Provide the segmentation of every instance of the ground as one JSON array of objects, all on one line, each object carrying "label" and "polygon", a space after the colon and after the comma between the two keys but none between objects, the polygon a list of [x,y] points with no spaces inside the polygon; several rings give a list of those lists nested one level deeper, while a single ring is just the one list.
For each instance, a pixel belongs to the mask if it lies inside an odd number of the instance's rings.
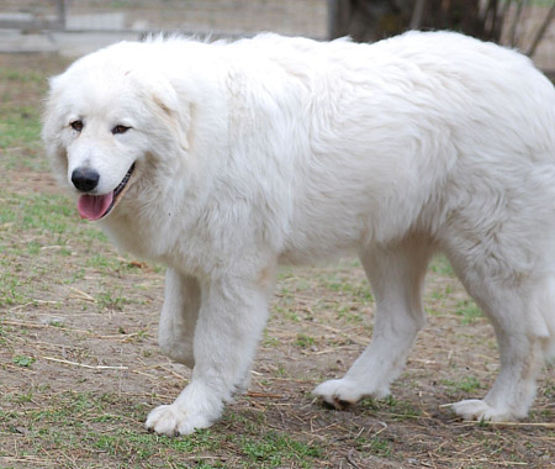
[{"label": "ground", "polygon": [[117,252],[92,222],[80,221],[75,207],[50,177],[39,139],[41,102],[46,89],[46,77],[63,69],[65,62],[52,56],[0,56],[0,468],[152,468],[217,467],[368,468],[555,467],[555,369],[543,369],[536,400],[527,420],[502,424],[463,422],[444,405],[465,398],[484,396],[499,366],[493,329],[461,287],[445,258],[437,257],[431,265],[425,295],[428,323],[419,336],[404,373],[392,387],[393,397],[380,401],[365,400],[359,405],[341,412],[327,409],[309,393],[315,385],[328,378],[341,376],[370,339],[374,302],[358,260],[346,259],[334,265],[307,268],[281,269],[271,314],[254,366],[250,391],[228,406],[221,421],[210,428],[187,437],[170,438],[147,433],[142,425],[150,409],[175,398],[190,376],[190,371],[162,356],[156,343],[157,320],[163,297],[163,269]]}]

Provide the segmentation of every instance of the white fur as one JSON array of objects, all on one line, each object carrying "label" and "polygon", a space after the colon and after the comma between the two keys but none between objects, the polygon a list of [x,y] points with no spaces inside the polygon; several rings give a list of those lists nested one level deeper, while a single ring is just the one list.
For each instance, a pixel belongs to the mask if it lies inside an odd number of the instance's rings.
[{"label": "white fur", "polygon": [[[152,410],[145,425],[159,433],[188,433],[210,425],[220,416],[224,402],[246,385],[256,346],[268,316],[268,302],[278,262],[310,262],[350,252],[358,253],[374,290],[377,310],[373,341],[343,378],[322,383],[314,392],[330,403],[354,402],[366,395],[384,396],[401,371],[416,334],[425,322],[420,295],[429,258],[436,250],[446,253],[462,283],[493,322],[501,350],[501,370],[485,399],[464,401],[453,407],[464,418],[501,420],[526,416],[534,397],[536,377],[545,359],[555,351],[555,92],[552,84],[519,53],[452,33],[409,33],[371,45],[360,45],[342,39],[327,43],[267,34],[235,42],[209,44],[180,39],[117,44],[85,57],[53,80],[42,133],[55,171],[63,181],[84,160],[99,172],[103,190],[113,190],[134,160],[137,165],[125,196],[100,224],[120,247],[168,266],[166,292],[160,327],[160,345],[165,354],[194,368],[192,380],[173,404]],[[78,116],[86,124],[80,135],[67,125]],[[133,128],[123,135],[111,135],[110,128],[121,123]]]}]

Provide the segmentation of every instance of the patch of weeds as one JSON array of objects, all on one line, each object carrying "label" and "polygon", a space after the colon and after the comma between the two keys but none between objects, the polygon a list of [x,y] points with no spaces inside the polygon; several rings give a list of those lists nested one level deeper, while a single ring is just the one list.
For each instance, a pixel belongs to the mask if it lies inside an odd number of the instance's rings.
[{"label": "patch of weeds", "polygon": [[273,309],[274,312],[285,319],[290,321],[299,322],[300,318],[297,313],[292,310],[287,308],[287,309],[280,306],[276,305]]},{"label": "patch of weeds", "polygon": [[105,434],[89,433],[88,437],[91,441],[92,447],[111,455],[132,456],[134,460],[143,460],[148,458],[157,452],[158,444],[157,438],[151,435],[142,433],[138,433],[123,429],[119,429],[115,432]]},{"label": "patch of weeds", "polygon": [[277,338],[270,335],[266,329],[265,328],[263,336],[262,345],[262,346],[267,347],[278,347],[281,343],[281,341]]},{"label": "patch of weeds", "polygon": [[175,438],[131,430],[123,428],[120,428],[115,431],[108,434],[101,434],[89,432],[87,436],[90,446],[96,449],[120,458],[124,457],[132,461],[143,461],[148,459],[155,454],[159,454],[164,450],[171,450],[183,454],[187,454],[204,451],[215,450],[221,446],[221,439],[207,430],[198,431],[191,435]]},{"label": "patch of weeds", "polygon": [[445,275],[450,277],[454,277],[455,275],[454,271],[452,267],[447,258],[443,255],[436,255],[433,259],[429,266],[429,270],[440,275]]},{"label": "patch of weeds", "polygon": [[22,291],[22,284],[18,276],[6,270],[0,271],[0,306],[6,306],[25,303],[25,296]]},{"label": "patch of weeds", "polygon": [[94,417],[89,421],[97,423],[116,422],[120,422],[124,420],[124,417],[119,415],[107,414],[103,414],[96,417]]},{"label": "patch of weeds", "polygon": [[307,279],[299,278],[300,279],[296,279],[296,281],[294,285],[295,286],[295,290],[296,292],[300,292],[310,290],[312,289],[312,284]]},{"label": "patch of weeds", "polygon": [[458,381],[449,380],[445,379],[440,382],[448,387],[450,392],[454,394],[462,393],[469,394],[484,388],[478,380],[478,379],[473,376],[467,376]]},{"label": "patch of weeds", "polygon": [[109,242],[107,236],[101,231],[93,225],[87,222],[83,222],[86,229],[82,232],[84,237],[91,241],[98,241],[104,244]]},{"label": "patch of weeds", "polygon": [[52,232],[61,235],[66,234],[70,228],[68,221],[73,221],[73,209],[69,206],[69,201],[66,197],[58,195],[30,194],[20,194],[8,193],[0,209],[0,223],[14,223],[18,229],[27,231],[32,230],[37,230],[40,234],[45,233],[52,237]]},{"label": "patch of weeds", "polygon": [[277,280],[280,281],[284,281],[295,277],[292,268],[289,266],[280,266],[279,269],[277,276]]},{"label": "patch of weeds", "polygon": [[106,271],[115,270],[118,264],[114,260],[114,259],[109,257],[102,254],[95,254],[87,258],[86,263],[86,267],[91,267],[97,269],[101,271]]},{"label": "patch of weeds", "polygon": [[297,336],[295,343],[297,346],[303,349],[309,348],[315,345],[315,339],[312,337],[308,335],[300,333]]},{"label": "patch of weeds", "polygon": [[359,313],[358,313],[357,309],[350,306],[344,306],[339,308],[337,315],[339,319],[344,319],[348,322],[354,323],[361,324],[364,320],[363,316]]},{"label": "patch of weeds", "polygon": [[482,312],[478,306],[470,299],[465,299],[457,303],[457,309],[455,310],[455,314],[462,317],[462,323],[466,325],[473,323],[477,318],[482,317]]},{"label": "patch of weeds", "polygon": [[129,303],[129,300],[125,298],[120,296],[116,296],[109,292],[104,292],[96,296],[96,299],[98,306],[101,310],[105,309],[109,309],[117,311],[122,311],[124,305]]},{"label": "patch of weeds", "polygon": [[41,248],[41,244],[35,241],[32,241],[27,244],[27,251],[29,255],[34,256],[38,255],[40,252]]},{"label": "patch of weeds", "polygon": [[[27,413],[27,415],[35,424],[59,427],[63,427],[82,428],[86,427],[85,422],[118,422],[127,417],[132,418],[141,417],[144,413],[143,409],[136,410],[133,405],[125,407],[125,414],[120,414],[121,410],[117,410],[116,405],[122,403],[111,398],[109,394],[104,394],[100,397],[90,392],[65,392],[54,397],[49,405]],[[116,410],[110,412],[110,407],[116,408]],[[79,418],[75,418],[78,414]]]},{"label": "patch of weeds", "polygon": [[87,258],[86,262],[86,266],[96,269],[102,273],[121,272],[133,271],[137,268],[130,262],[119,257],[114,257],[113,254],[104,254],[98,253]]},{"label": "patch of weeds", "polygon": [[20,404],[28,403],[32,401],[33,397],[33,391],[27,391],[29,392],[18,394],[16,395],[14,401]]},{"label": "patch of weeds", "polygon": [[40,140],[40,131],[41,127],[40,120],[40,116],[36,108],[25,106],[5,106],[3,109],[3,119],[0,125],[0,132],[2,135],[0,142],[0,148],[18,147],[24,144],[32,144],[36,145]]},{"label": "patch of weeds", "polygon": [[369,437],[358,437],[355,441],[355,447],[359,452],[369,454],[383,458],[388,458],[392,456],[393,448],[393,442],[389,439],[379,436]]},{"label": "patch of weeds", "polygon": [[28,83],[43,84],[45,83],[45,78],[43,74],[35,71],[27,70],[25,72],[17,69],[7,67],[0,69],[0,80],[4,80],[6,81],[13,82],[16,84]]},{"label": "patch of weeds", "polygon": [[80,269],[71,271],[71,275],[69,275],[63,279],[62,283],[71,285],[71,284],[75,283],[80,280],[84,280],[86,272],[84,268],[80,268]]},{"label": "patch of weeds", "polygon": [[430,315],[431,316],[438,317],[442,315],[443,311],[438,310],[433,308],[426,308],[426,313]]},{"label": "patch of weeds", "polygon": [[256,467],[273,467],[288,466],[293,464],[298,467],[302,467],[306,468],[313,467],[313,459],[322,456],[322,449],[314,444],[309,444],[299,441],[293,439],[287,435],[274,432],[270,432],[260,438],[251,438],[243,436],[239,443],[240,448],[243,453],[252,463],[256,463]]},{"label": "patch of weeds", "polygon": [[411,419],[419,417],[422,413],[420,409],[415,408],[411,402],[396,399],[390,395],[383,401],[395,415],[394,416],[397,420]]},{"label": "patch of weeds", "polygon": [[432,299],[437,300],[443,300],[447,299],[450,294],[452,293],[453,289],[452,285],[446,285],[446,286],[439,290],[434,290],[431,294]]},{"label": "patch of weeds", "polygon": [[354,283],[352,279],[348,278],[344,278],[335,275],[322,279],[323,286],[331,291],[347,295],[359,301],[363,304],[367,304],[373,302],[373,296],[371,293],[369,284],[363,280],[359,282]]},{"label": "patch of weeds", "polygon": [[401,420],[418,418],[423,413],[410,402],[397,399],[391,395],[390,395],[385,398],[378,400],[370,398],[364,398],[358,405],[373,412],[383,412],[389,414],[394,420]]},{"label": "patch of weeds", "polygon": [[[551,401],[555,400],[555,383],[551,384],[553,383],[547,382],[542,392],[542,394],[548,399],[546,400]],[[0,336],[2,335],[1,328],[0,326]],[[548,364],[548,371],[550,371],[550,367]]]},{"label": "patch of weeds", "polygon": [[16,365],[27,368],[31,367],[31,366],[36,360],[32,357],[30,357],[22,355],[17,355],[13,358],[12,362]]}]

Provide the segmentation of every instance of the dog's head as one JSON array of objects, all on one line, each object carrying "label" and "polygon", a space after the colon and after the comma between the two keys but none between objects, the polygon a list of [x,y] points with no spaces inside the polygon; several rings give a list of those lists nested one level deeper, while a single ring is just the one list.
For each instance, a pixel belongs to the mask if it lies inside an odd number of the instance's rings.
[{"label": "dog's head", "polygon": [[176,145],[186,151],[186,130],[189,125],[186,107],[182,106],[174,89],[169,82],[144,55],[145,44],[133,43],[120,43],[87,56],[77,61],[62,74],[51,79],[42,135],[54,172],[62,183],[70,186],[78,197],[78,208],[82,217],[92,220],[104,218],[115,208],[144,173],[145,166],[152,165],[152,159],[160,155],[174,153]]}]

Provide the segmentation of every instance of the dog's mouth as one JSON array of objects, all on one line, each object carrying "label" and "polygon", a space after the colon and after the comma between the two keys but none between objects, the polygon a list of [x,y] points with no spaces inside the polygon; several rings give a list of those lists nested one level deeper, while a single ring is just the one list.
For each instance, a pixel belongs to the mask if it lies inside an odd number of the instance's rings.
[{"label": "dog's mouth", "polygon": [[78,201],[78,210],[81,217],[82,218],[93,221],[98,220],[109,214],[123,196],[126,191],[130,179],[135,168],[135,163],[133,163],[122,180],[112,192],[102,195],[95,195],[87,194],[81,195]]}]

